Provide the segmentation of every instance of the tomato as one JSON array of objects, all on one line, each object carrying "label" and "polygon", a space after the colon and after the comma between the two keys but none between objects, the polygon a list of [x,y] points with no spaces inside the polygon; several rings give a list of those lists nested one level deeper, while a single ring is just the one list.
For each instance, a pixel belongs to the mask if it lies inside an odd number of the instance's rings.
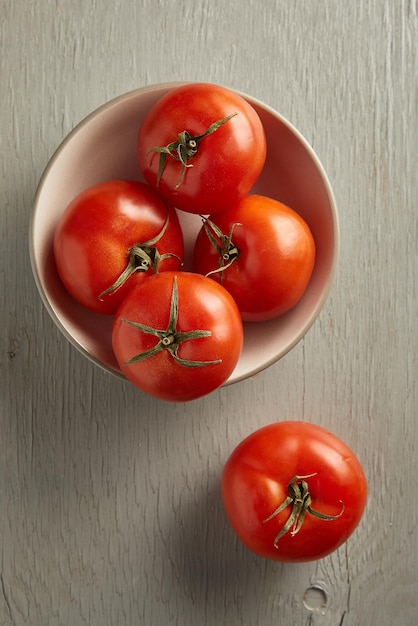
[{"label": "tomato", "polygon": [[286,421],[268,425],[252,433],[237,446],[225,464],[222,477],[222,496],[226,513],[233,528],[240,539],[250,550],[263,557],[279,561],[308,561],[322,558],[335,550],[345,542],[357,526],[365,509],[367,494],[367,481],[361,465],[352,451],[337,437],[320,426],[301,421]]},{"label": "tomato", "polygon": [[311,277],[315,261],[315,243],[308,225],[298,213],[276,200],[259,195],[251,194],[243,198],[239,203],[228,210],[209,218],[199,232],[194,247],[193,270],[217,280],[232,294],[245,321],[262,321],[274,318],[285,313],[295,306],[304,293]]},{"label": "tomato", "polygon": [[57,227],[54,238],[54,253],[57,270],[68,292],[82,305],[100,314],[113,314],[131,288],[147,274],[157,271],[174,270],[180,268],[184,254],[183,236],[177,214],[174,209],[168,208],[155,191],[143,182],[120,180],[111,180],[93,186],[80,193],[67,207]]},{"label": "tomato", "polygon": [[188,212],[200,214],[214,213],[226,209],[248,192],[258,178],[266,160],[266,139],[262,123],[255,109],[240,95],[224,87],[208,83],[191,83],[172,89],[153,106],[141,124],[138,135],[138,156],[140,168],[145,178],[171,205]]},{"label": "tomato", "polygon": [[223,384],[233,371],[241,354],[243,342],[243,328],[239,312],[231,296],[222,286],[203,276],[187,272],[164,272],[150,277],[143,281],[128,294],[115,316],[112,335],[113,349],[121,369],[127,379],[143,391],[162,400],[180,402],[192,400],[207,394]]}]

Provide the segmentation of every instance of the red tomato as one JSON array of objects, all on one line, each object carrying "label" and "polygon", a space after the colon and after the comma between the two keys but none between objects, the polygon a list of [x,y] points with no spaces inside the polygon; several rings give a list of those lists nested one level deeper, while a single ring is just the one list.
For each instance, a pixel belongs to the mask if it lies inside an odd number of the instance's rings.
[{"label": "red tomato", "polygon": [[115,317],[112,335],[113,348],[120,367],[127,379],[146,393],[163,400],[180,402],[192,400],[207,394],[223,384],[233,371],[241,354],[243,342],[243,328],[238,309],[230,294],[218,284],[203,276],[187,272],[166,272],[148,277],[127,295]]},{"label": "red tomato", "polygon": [[322,558],[338,548],[347,540],[359,523],[365,507],[367,495],[367,483],[362,467],[353,452],[337,437],[321,427],[305,422],[287,421],[268,425],[251,434],[238,445],[226,463],[222,477],[222,496],[226,513],[234,530],[243,543],[251,550],[262,557],[279,561],[308,561]]},{"label": "red tomato", "polygon": [[112,180],[90,187],[77,196],[66,209],[56,229],[54,240],[54,254],[58,272],[67,290],[78,302],[97,313],[108,314],[114,313],[130,289],[148,273],[155,271],[174,270],[180,268],[184,254],[183,237],[177,214],[173,208],[169,209],[155,191],[144,183],[134,181]]},{"label": "red tomato", "polygon": [[194,247],[193,270],[204,275],[210,274],[211,278],[221,283],[233,295],[244,321],[262,321],[274,318],[287,312],[300,300],[309,282],[315,262],[315,243],[310,229],[300,215],[285,205],[273,199],[253,194],[245,197],[229,210],[210,217],[198,234]]},{"label": "red tomato", "polygon": [[193,83],[172,89],[153,106],[141,125],[138,136],[138,155],[140,168],[145,178],[171,205],[188,212],[200,214],[215,213],[229,207],[250,190],[261,172],[266,158],[266,139],[261,121],[256,111],[243,97],[224,87],[206,83]]}]

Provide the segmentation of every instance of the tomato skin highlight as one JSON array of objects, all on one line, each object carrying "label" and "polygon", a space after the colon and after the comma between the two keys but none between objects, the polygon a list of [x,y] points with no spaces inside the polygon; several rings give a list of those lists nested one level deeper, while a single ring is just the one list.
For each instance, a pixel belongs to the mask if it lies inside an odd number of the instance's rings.
[{"label": "tomato skin highlight", "polygon": [[[298,213],[277,200],[256,194],[249,194],[229,210],[208,218],[227,236],[232,227],[232,240],[239,250],[239,258],[222,272],[211,273],[211,278],[219,282],[231,293],[237,303],[244,321],[254,322],[270,320],[284,314],[295,306],[303,296],[311,277],[315,262],[315,243],[308,225]],[[196,238],[193,254],[193,270],[204,275],[217,269],[220,256],[202,227]]]},{"label": "tomato skin highlight", "polygon": [[[149,395],[165,401],[182,402],[193,400],[209,393],[223,384],[233,371],[241,354],[243,343],[243,326],[237,307],[229,293],[210,279],[188,272],[163,272],[149,277],[136,286],[126,297],[115,316],[112,334],[113,349],[121,369],[128,380]],[[185,341],[179,345],[178,356],[184,359],[207,362],[220,359],[221,363],[211,364],[200,367],[187,367],[176,362],[168,351],[164,350],[142,361],[130,364],[125,363],[136,355],[154,347],[158,341],[155,336],[142,332],[128,324],[126,320],[163,330],[167,328],[174,278],[178,287],[178,314],[177,331],[184,332],[199,330],[211,331],[211,336]]]},{"label": "tomato skin highlight", "polygon": [[[286,421],[267,425],[249,435],[235,449],[225,464],[222,476],[222,497],[226,513],[232,527],[242,542],[253,552],[264,558],[285,562],[300,562],[320,559],[334,551],[346,541],[358,525],[363,514],[367,498],[367,482],[363,469],[353,452],[336,436],[319,426],[307,422]],[[337,519],[325,521],[306,513],[301,529],[294,536],[290,531],[280,538],[275,548],[275,538],[287,521],[292,509],[291,504],[270,520],[266,520],[288,496],[288,483],[296,476],[307,476],[315,474],[306,479],[312,500],[312,508],[324,514],[335,516],[341,514]]]},{"label": "tomato skin highlight", "polygon": [[[266,160],[266,139],[261,121],[256,111],[243,97],[224,87],[209,83],[192,83],[175,88],[162,97],[152,108],[141,125],[138,135],[138,159],[140,168],[147,182],[161,194],[169,204],[185,211],[198,214],[215,213],[226,209],[249,191],[260,174]],[[150,152],[153,148],[166,146],[177,140],[178,134],[186,130],[193,136],[202,136],[211,125],[233,113],[238,113],[210,135],[201,140],[196,156],[190,159],[182,183],[178,186],[181,168],[178,161],[168,156],[161,179],[158,184],[159,154]]]},{"label": "tomato skin highlight", "polygon": [[[124,285],[112,293],[101,296],[104,291],[113,285],[127,265],[129,249],[135,244],[142,243],[156,237],[162,230],[168,217],[169,221],[166,230],[155,246],[161,254],[169,253],[176,255],[162,260],[158,271],[179,269],[184,255],[183,237],[177,214],[172,208],[168,208],[154,190],[146,183],[124,180],[110,180],[93,186],[80,193],[67,207],[57,227],[54,237],[54,256],[58,273],[67,290],[75,300],[96,313],[105,314],[114,314],[129,290],[145,277],[145,272],[135,272],[129,277]],[[153,271],[149,268],[147,274]]]}]

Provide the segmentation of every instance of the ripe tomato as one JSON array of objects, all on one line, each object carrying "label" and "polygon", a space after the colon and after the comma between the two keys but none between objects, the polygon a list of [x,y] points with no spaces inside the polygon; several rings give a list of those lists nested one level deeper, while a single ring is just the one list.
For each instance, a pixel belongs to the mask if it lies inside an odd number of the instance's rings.
[{"label": "ripe tomato", "polygon": [[108,314],[114,313],[130,289],[148,273],[155,271],[174,270],[180,268],[184,254],[183,237],[177,214],[172,208],[168,208],[152,188],[141,181],[111,180],[93,186],[80,193],[67,207],[56,229],[54,240],[54,253],[57,270],[67,290],[78,302],[97,313]]},{"label": "ripe tomato", "polygon": [[279,561],[307,561],[322,558],[335,550],[347,540],[359,523],[365,507],[367,495],[367,483],[362,467],[353,452],[337,437],[321,427],[305,422],[287,421],[268,425],[252,433],[237,446],[225,465],[222,477],[222,496],[226,513],[233,528],[240,539],[250,550],[263,557]]},{"label": "ripe tomato", "polygon": [[199,232],[194,246],[193,270],[217,280],[233,295],[244,321],[262,321],[274,318],[287,312],[300,300],[309,282],[315,262],[315,243],[309,227],[299,214],[277,200],[253,194],[245,197],[236,205],[226,211],[209,218]]},{"label": "ripe tomato", "polygon": [[138,156],[140,168],[145,178],[171,205],[188,212],[200,214],[214,213],[229,207],[250,190],[261,172],[266,158],[266,139],[261,121],[256,111],[243,97],[224,87],[207,83],[191,83],[172,89],[153,106],[140,127],[138,137]]},{"label": "ripe tomato", "polygon": [[223,287],[203,276],[187,272],[164,272],[147,278],[135,287],[124,300],[115,317],[112,335],[112,342],[115,355],[122,371],[131,382],[145,392],[160,399],[179,402],[192,400],[209,393],[224,383],[233,371],[241,354],[243,342],[243,328],[239,312],[231,296]]}]

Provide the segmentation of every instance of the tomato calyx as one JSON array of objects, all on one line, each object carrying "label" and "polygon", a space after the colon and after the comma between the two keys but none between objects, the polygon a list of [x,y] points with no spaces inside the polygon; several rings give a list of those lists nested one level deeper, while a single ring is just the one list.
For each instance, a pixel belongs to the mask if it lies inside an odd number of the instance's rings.
[{"label": "tomato calyx", "polygon": [[271,515],[269,515],[262,523],[267,523],[282,511],[288,506],[292,505],[292,510],[290,516],[281,530],[274,539],[274,547],[278,549],[278,542],[288,531],[293,537],[300,531],[307,513],[315,517],[324,521],[332,521],[338,519],[343,513],[345,508],[344,503],[340,500],[342,508],[339,514],[333,516],[324,514],[311,508],[312,499],[309,490],[308,484],[304,479],[313,477],[317,474],[315,473],[303,476],[294,476],[288,484],[288,496]]},{"label": "tomato calyx", "polygon": [[218,273],[220,282],[222,283],[222,273],[234,263],[237,261],[240,255],[240,250],[232,240],[233,231],[238,226],[242,226],[241,223],[233,223],[227,236],[225,235],[219,227],[208,218],[202,218],[203,222],[203,227],[210,241],[217,251],[219,255],[218,262],[218,268],[212,270],[206,274],[206,277]]},{"label": "tomato calyx", "polygon": [[179,347],[182,342],[211,336],[212,332],[208,330],[202,330],[180,331],[177,328],[178,314],[179,310],[178,303],[178,294],[177,277],[174,275],[170,306],[169,321],[166,329],[160,330],[144,324],[125,319],[121,320],[144,333],[153,335],[159,339],[158,343],[152,348],[136,355],[124,363],[127,365],[145,360],[165,350],[169,352],[175,361],[180,365],[191,368],[195,368],[222,363],[222,359],[207,361],[199,361],[183,359],[177,354]]},{"label": "tomato calyx", "polygon": [[196,136],[191,135],[186,129],[178,134],[177,140],[172,142],[165,146],[160,146],[152,148],[148,153],[153,152],[159,153],[159,167],[157,175],[157,187],[158,187],[164,170],[166,165],[167,157],[168,156],[182,164],[179,179],[174,189],[179,188],[183,180],[186,168],[193,166],[187,162],[197,154],[199,145],[202,139],[206,138],[220,128],[224,124],[238,113],[235,112],[211,124],[203,134]]},{"label": "tomato calyx", "polygon": [[114,293],[120,289],[126,282],[131,275],[136,272],[146,272],[151,268],[154,273],[158,273],[160,263],[167,258],[176,257],[182,264],[182,260],[175,253],[165,253],[161,255],[155,246],[165,233],[169,223],[169,213],[167,213],[167,217],[161,231],[153,238],[141,243],[137,243],[130,247],[127,252],[128,262],[124,270],[112,285],[100,293],[98,297],[100,301],[103,301],[103,296]]}]

